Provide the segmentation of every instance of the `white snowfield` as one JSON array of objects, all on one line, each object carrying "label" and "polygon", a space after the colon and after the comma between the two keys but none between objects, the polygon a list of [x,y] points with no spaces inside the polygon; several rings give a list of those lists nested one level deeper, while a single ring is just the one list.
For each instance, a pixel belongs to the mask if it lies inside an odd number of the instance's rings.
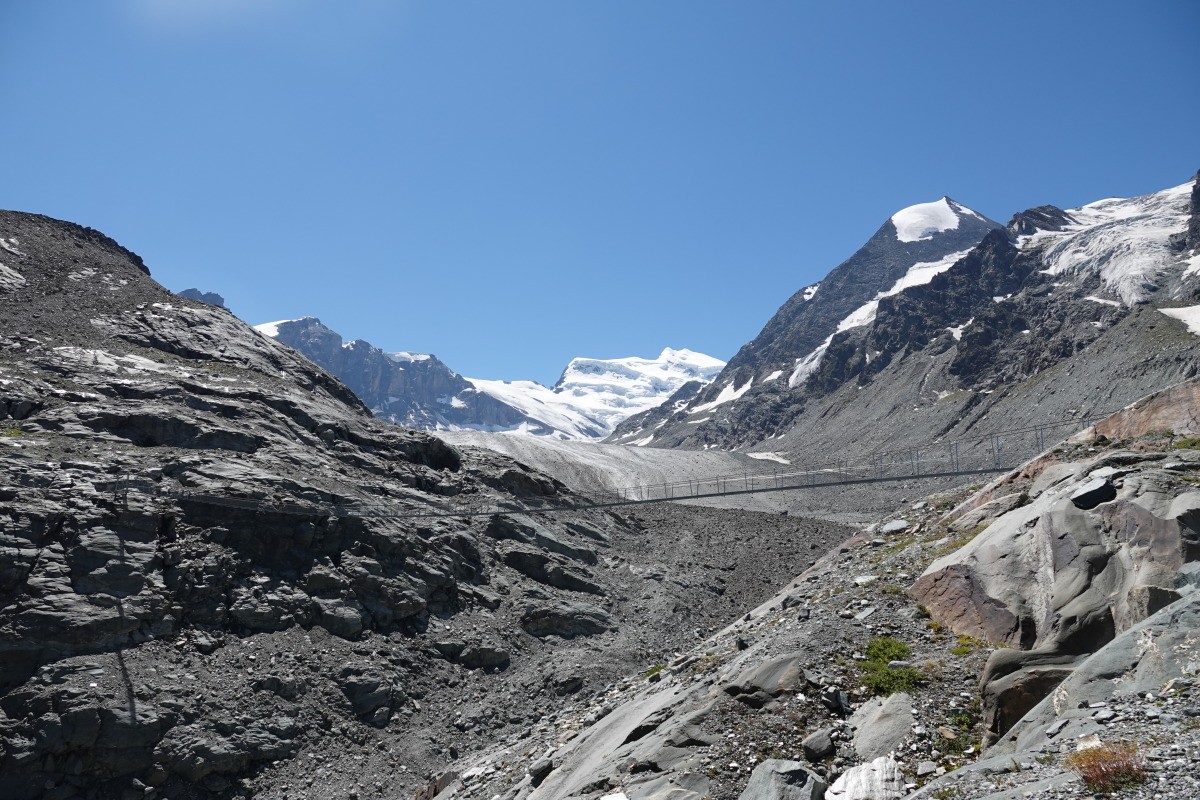
[{"label": "white snowfield", "polygon": [[975,212],[952,201],[946,196],[936,201],[913,205],[897,212],[890,218],[896,229],[897,239],[902,242],[924,241],[930,239],[937,233],[958,229],[960,214],[979,215]]},{"label": "white snowfield", "polygon": [[400,363],[426,361],[432,357],[428,354],[415,353],[404,351],[398,351],[396,352],[386,353],[387,357],[393,361]]},{"label": "white snowfield", "polygon": [[1190,208],[1190,197],[1193,183],[1189,183],[1137,198],[1100,200],[1066,212],[1077,222],[1060,232],[1042,231],[1020,238],[1021,249],[1040,249],[1049,275],[1073,277],[1098,276],[1106,289],[1118,296],[1126,306],[1146,301],[1153,287],[1158,284],[1175,259],[1169,243],[1170,237],[1186,229]]},{"label": "white snowfield", "polygon": [[710,382],[725,365],[721,360],[691,350],[666,348],[656,359],[636,357],[612,359],[575,358],[571,361],[554,387],[547,387],[532,381],[507,381],[467,379],[478,391],[486,393],[514,407],[546,428],[542,429],[526,424],[505,432],[547,435],[557,439],[592,439],[605,437],[624,419],[659,405],[685,383],[691,381]]}]

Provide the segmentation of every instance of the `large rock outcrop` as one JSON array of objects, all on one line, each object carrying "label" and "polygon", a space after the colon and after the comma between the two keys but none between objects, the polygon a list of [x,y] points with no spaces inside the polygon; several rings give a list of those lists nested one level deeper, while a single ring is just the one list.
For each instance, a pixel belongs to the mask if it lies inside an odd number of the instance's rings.
[{"label": "large rock outcrop", "polygon": [[[1132,436],[1171,436],[1167,423],[1180,425],[1179,434],[1193,434],[1196,385],[1193,381],[1139,402],[1065,445],[984,490],[959,519],[959,531],[979,533],[964,546],[934,562],[916,582],[912,593],[938,620],[956,632],[1015,648],[996,652],[981,679],[991,740],[997,739],[1089,655],[1097,652],[1120,634],[1180,598],[1181,575],[1200,559],[1200,493],[1193,482],[1200,471],[1200,451],[1145,449],[1132,437],[1130,449],[1094,446],[1100,430]],[[1016,503],[979,502],[997,495],[1020,499]],[[1071,450],[1082,450],[1083,458],[1070,462],[1061,459]]]}]

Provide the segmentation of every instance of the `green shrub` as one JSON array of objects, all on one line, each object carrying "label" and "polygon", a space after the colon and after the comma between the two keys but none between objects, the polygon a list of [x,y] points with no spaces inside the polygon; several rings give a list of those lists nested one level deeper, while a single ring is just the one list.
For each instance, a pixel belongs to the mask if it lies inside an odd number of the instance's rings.
[{"label": "green shrub", "polygon": [[883,636],[873,638],[868,642],[865,653],[867,661],[881,662],[886,663],[890,661],[907,659],[912,652],[906,643],[891,637]]},{"label": "green shrub", "polygon": [[911,667],[888,667],[889,662],[905,660],[910,656],[911,651],[908,645],[894,638],[884,636],[871,639],[866,648],[866,660],[859,662],[861,682],[872,695],[885,696],[898,692],[911,691],[924,682],[926,676],[921,670]]},{"label": "green shrub", "polygon": [[860,681],[872,695],[887,696],[899,692],[910,692],[925,682],[925,675],[921,670],[911,667],[889,667],[886,662],[872,661],[860,662]]}]

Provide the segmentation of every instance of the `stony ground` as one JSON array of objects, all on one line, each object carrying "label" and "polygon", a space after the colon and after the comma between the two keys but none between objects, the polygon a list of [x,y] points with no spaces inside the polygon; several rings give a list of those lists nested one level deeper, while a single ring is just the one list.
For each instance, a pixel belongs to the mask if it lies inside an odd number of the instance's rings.
[{"label": "stony ground", "polygon": [[[1200,685],[1187,676],[1147,688],[1126,677],[1130,689],[1064,714],[1055,739],[1005,755],[1003,748],[984,752],[985,723],[979,682],[985,663],[1000,646],[974,637],[954,635],[913,600],[907,588],[935,559],[956,551],[980,532],[978,526],[955,527],[947,513],[975,491],[973,486],[914,502],[833,549],[766,602],[694,647],[640,675],[627,676],[579,710],[458,764],[443,780],[448,797],[555,798],[739,798],[758,765],[782,760],[803,763],[829,783],[858,766],[882,757],[895,760],[899,780],[887,794],[848,795],[867,798],[1078,798],[1098,796],[1068,768],[1068,756],[1092,743],[1134,742],[1148,779],[1120,796],[1167,798],[1190,796],[1200,762]],[[1099,463],[1111,453],[1125,463],[1158,465],[1156,450],[1171,446],[1169,439],[1149,437],[1140,441],[1061,447],[1054,459]],[[1200,636],[1185,622],[1180,645],[1200,654]],[[873,663],[872,651],[881,639],[903,649]],[[1002,491],[1028,491],[1030,480],[1017,472]],[[1128,635],[1154,642],[1156,634],[1136,629]],[[1188,451],[1172,450],[1177,463],[1187,463]],[[1052,709],[1045,728],[1058,724]]]}]

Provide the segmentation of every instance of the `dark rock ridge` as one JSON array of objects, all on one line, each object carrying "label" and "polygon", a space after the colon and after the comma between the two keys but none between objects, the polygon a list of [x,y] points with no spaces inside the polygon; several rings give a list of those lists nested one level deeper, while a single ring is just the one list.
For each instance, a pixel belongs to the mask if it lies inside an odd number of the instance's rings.
[{"label": "dark rock ridge", "polygon": [[225,308],[225,301],[222,295],[214,292],[204,292],[195,288],[189,288],[178,293],[180,297],[201,302],[218,307]]},{"label": "dark rock ridge", "polygon": [[[5,281],[0,286],[0,780],[5,798],[170,798],[411,796],[452,759],[510,733],[554,728],[554,715],[623,675],[644,669],[767,596],[799,560],[845,535],[841,526],[741,513],[715,517],[686,509],[662,510],[626,520],[601,511],[541,519],[518,514],[569,491],[553,480],[487,451],[458,451],[432,436],[378,421],[349,389],[291,349],[251,330],[224,309],[177,297],[151,280],[139,258],[95,232],[40,216],[0,211]],[[433,509],[466,510],[500,505],[515,513],[469,519],[419,516]]]},{"label": "dark rock ridge", "polygon": [[377,417],[407,427],[430,430],[465,427],[501,430],[517,426],[523,422],[539,425],[519,410],[477,389],[433,355],[386,352],[363,340],[344,341],[341,336],[312,316],[272,325],[274,338],[298,351],[324,369],[337,376],[363,400]]},{"label": "dark rock ridge", "polygon": [[[833,271],[808,300],[799,292],[701,395],[680,409],[627,420],[609,441],[634,441],[653,431],[651,446],[771,449],[795,454],[835,453],[847,458],[968,437],[984,432],[1053,423],[1078,414],[1111,411],[1147,393],[1196,375],[1199,339],[1170,310],[1200,300],[1200,273],[1189,270],[1200,212],[1195,183],[1138,198],[1103,201],[1071,212],[1045,205],[1013,216],[1008,228],[983,231],[969,252],[926,282],[878,299],[874,314],[861,313],[850,319],[836,316],[868,295],[846,289],[859,270],[859,254]],[[732,388],[741,394],[735,399],[711,405]],[[882,281],[868,277],[863,282],[875,292]],[[831,311],[817,314],[822,297]],[[887,225],[871,241],[889,234]]]}]

